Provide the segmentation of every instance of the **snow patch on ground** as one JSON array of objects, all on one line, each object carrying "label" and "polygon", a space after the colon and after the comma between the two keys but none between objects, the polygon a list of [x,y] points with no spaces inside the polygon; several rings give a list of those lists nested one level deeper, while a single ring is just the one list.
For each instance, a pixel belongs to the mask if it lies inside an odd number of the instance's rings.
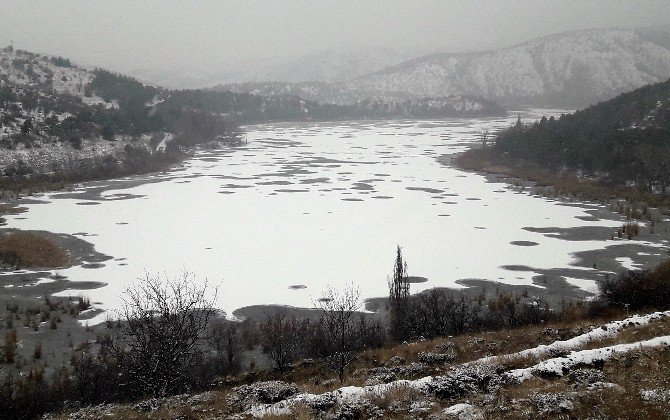
[{"label": "snow patch on ground", "polygon": [[637,315],[632,316],[623,320],[613,321],[596,328],[594,328],[590,331],[567,340],[556,341],[548,345],[542,345],[529,349],[500,356],[492,356],[479,359],[470,363],[489,363],[511,358],[540,357],[572,350],[579,348],[592,341],[599,340],[616,336],[623,329],[629,327],[637,327],[649,324],[650,322],[670,316],[670,311],[657,312],[641,316]]},{"label": "snow patch on ground", "polygon": [[624,353],[645,348],[649,348],[665,346],[670,346],[670,336],[662,336],[651,339],[633,343],[615,345],[601,348],[571,352],[568,356],[549,359],[527,368],[517,369],[506,373],[507,377],[518,382],[522,382],[530,378],[535,375],[548,376],[562,376],[575,366],[584,365],[591,365],[597,362],[603,361],[618,354]]}]

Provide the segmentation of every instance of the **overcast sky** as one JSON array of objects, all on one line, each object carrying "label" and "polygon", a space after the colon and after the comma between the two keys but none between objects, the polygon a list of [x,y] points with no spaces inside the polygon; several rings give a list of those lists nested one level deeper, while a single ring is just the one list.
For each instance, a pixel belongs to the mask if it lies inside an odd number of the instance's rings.
[{"label": "overcast sky", "polygon": [[120,71],[148,68],[207,68],[211,70],[232,70],[244,62],[270,62],[331,48],[344,48],[356,45],[374,45],[405,48],[421,46],[424,51],[440,47],[444,52],[492,48],[510,45],[550,33],[597,27],[636,27],[670,24],[670,4],[669,0],[647,1],[581,0],[541,1],[470,0],[452,1],[373,0],[301,1],[170,1],[166,0],[88,1],[36,1],[0,0],[0,47],[13,40],[15,47],[48,54],[70,57],[79,63],[105,67]]}]

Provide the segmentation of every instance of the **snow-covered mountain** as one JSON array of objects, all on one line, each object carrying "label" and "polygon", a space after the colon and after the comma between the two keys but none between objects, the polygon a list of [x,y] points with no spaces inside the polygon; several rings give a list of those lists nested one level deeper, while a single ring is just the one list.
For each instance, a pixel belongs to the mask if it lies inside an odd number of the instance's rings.
[{"label": "snow-covered mountain", "polygon": [[408,93],[420,96],[445,96],[457,94],[482,96],[506,104],[524,104],[581,107],[651,83],[662,81],[670,77],[670,28],[658,28],[653,30],[606,29],[585,30],[552,35],[507,48],[492,51],[451,54],[437,54],[414,59],[351,81],[346,84],[347,88],[367,91]]},{"label": "snow-covered mountain", "polygon": [[362,46],[349,49],[330,49],[293,58],[277,57],[265,57],[262,62],[227,63],[224,68],[195,68],[155,67],[130,70],[129,74],[139,79],[171,88],[204,88],[224,84],[243,83],[266,81],[275,81],[296,83],[307,82],[333,83],[347,81],[386,68],[422,54],[421,52],[402,51],[383,47]]},{"label": "snow-covered mountain", "polygon": [[281,65],[271,67],[258,72],[252,80],[276,80],[288,82],[323,82],[332,83],[350,80],[385,68],[399,63],[413,56],[390,48],[376,47],[358,47],[350,50],[332,49],[304,56]]}]

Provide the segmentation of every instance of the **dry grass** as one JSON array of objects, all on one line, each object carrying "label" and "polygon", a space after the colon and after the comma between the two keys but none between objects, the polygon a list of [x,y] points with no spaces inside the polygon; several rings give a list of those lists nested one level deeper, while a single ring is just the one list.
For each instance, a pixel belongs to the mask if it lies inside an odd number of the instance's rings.
[{"label": "dry grass", "polygon": [[[487,419],[533,418],[670,418],[668,401],[645,402],[639,391],[653,389],[670,389],[670,349],[645,349],[615,356],[605,361],[603,372],[606,382],[616,383],[618,388],[603,387],[590,389],[585,385],[572,382],[568,376],[552,379],[534,377],[519,384],[506,384],[494,395],[476,394],[467,395],[468,401],[482,408]],[[458,356],[454,364],[471,361],[490,354],[502,355],[563,339],[585,332],[593,325],[600,326],[613,318],[624,319],[626,314],[611,315],[602,319],[550,324],[502,331],[477,333],[451,338],[430,340],[365,352],[350,370],[358,369],[361,374],[351,374],[345,385],[362,384],[367,369],[382,365],[395,355],[403,357],[406,365],[417,360],[420,352],[444,350],[449,342],[448,349]],[[318,363],[302,362],[283,376],[273,372],[244,374],[226,381],[203,402],[189,405],[184,398],[174,397],[158,410],[151,412],[140,412],[131,405],[114,407],[105,418],[157,419],[177,418],[221,418],[240,413],[228,405],[226,400],[232,387],[240,383],[276,379],[297,383],[301,390],[319,394],[341,387],[338,381],[321,382],[334,377],[332,373]],[[436,399],[407,386],[397,385],[383,395],[367,394],[368,403],[361,407],[361,418],[415,418],[437,413],[447,406],[463,401]],[[663,318],[644,326],[628,327],[622,330],[617,337],[587,343],[586,347],[590,348],[637,341],[666,334],[670,331],[670,319]],[[553,394],[569,400],[573,408],[567,412],[553,413],[544,412],[532,401],[536,394]],[[316,415],[308,406],[297,405],[291,415],[271,415],[264,418],[277,419],[311,419]],[[538,362],[534,357],[520,358],[504,358],[495,361],[508,369],[530,366]],[[448,370],[452,364],[427,366],[428,374],[439,374]],[[424,404],[426,411],[419,414],[413,411],[417,402]]]},{"label": "dry grass", "polygon": [[0,216],[9,214],[14,215],[19,214],[24,212],[28,209],[24,207],[18,207],[5,204],[0,204]]},{"label": "dry grass", "polygon": [[30,268],[56,268],[68,266],[69,259],[67,253],[53,241],[37,234],[25,232],[12,232],[0,237],[0,256],[5,262],[19,267]]},{"label": "dry grass", "polygon": [[[502,355],[516,352],[543,344],[549,344],[555,341],[568,339],[586,332],[592,326],[598,326],[615,319],[622,319],[626,315],[618,312],[613,312],[601,318],[563,322],[553,322],[536,326],[528,326],[514,329],[465,334],[451,338],[441,338],[371,350],[362,353],[352,368],[359,369],[381,366],[395,356],[399,356],[405,359],[405,363],[418,362],[420,352],[439,352],[439,347],[449,342],[453,347],[454,361],[448,365],[436,365],[431,367],[431,374],[446,370],[452,365],[470,362],[485,357],[493,355]],[[508,358],[502,361],[514,366],[524,363],[521,359]]]}]

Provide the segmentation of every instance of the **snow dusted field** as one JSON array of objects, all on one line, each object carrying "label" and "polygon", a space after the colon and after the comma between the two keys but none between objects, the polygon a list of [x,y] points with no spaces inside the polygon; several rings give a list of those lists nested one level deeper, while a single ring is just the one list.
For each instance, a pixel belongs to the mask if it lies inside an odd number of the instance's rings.
[{"label": "snow dusted field", "polygon": [[[119,308],[123,290],[146,273],[176,276],[183,271],[192,272],[197,280],[219,285],[218,304],[228,312],[247,305],[276,303],[310,307],[329,285],[338,289],[353,283],[365,298],[387,295],[387,277],[392,271],[396,244],[401,246],[412,276],[426,277],[428,281],[412,285],[412,292],[440,286],[459,287],[455,282],[462,279],[485,279],[511,284],[529,284],[541,269],[572,268],[570,282],[593,292],[594,282],[574,274],[583,272],[593,278],[594,269],[575,267],[573,253],[613,246],[627,247],[628,241],[581,240],[573,242],[523,228],[617,227],[622,221],[590,218],[588,211],[599,207],[595,205],[573,206],[519,192],[506,183],[489,181],[482,175],[464,172],[437,162],[439,156],[464,150],[486,129],[493,131],[510,125],[517,117],[435,121],[401,121],[248,126],[246,146],[218,151],[203,151],[180,167],[163,174],[133,177],[112,183],[89,183],[71,193],[52,193],[38,198],[44,203],[27,204],[28,212],[8,217],[7,227],[50,231],[75,235],[94,244],[97,251],[115,257],[98,268],[73,267],[59,272],[72,280],[105,282],[107,286],[84,292],[104,309]],[[635,240],[636,245],[658,253],[658,245]],[[509,266],[526,266],[521,271]],[[524,118],[538,118],[537,112]]]}]

